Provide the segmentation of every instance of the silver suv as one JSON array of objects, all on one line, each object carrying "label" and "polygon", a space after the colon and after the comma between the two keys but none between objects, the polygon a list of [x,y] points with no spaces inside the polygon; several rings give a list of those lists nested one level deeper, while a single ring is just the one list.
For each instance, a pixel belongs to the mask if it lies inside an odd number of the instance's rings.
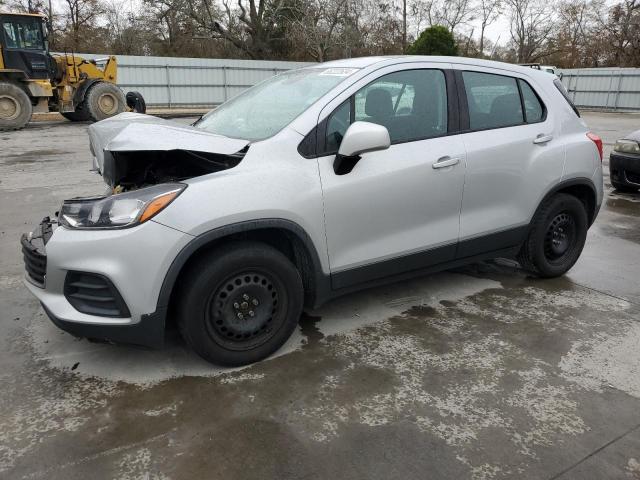
[{"label": "silver suv", "polygon": [[191,127],[128,112],[89,127],[93,162],[109,187],[109,195],[97,198],[77,198],[65,201],[54,219],[47,218],[22,240],[27,286],[57,326],[78,336],[157,347],[162,345],[167,324],[176,321],[187,343],[204,358],[217,364],[236,365],[258,361],[276,351],[296,328],[302,309],[316,307],[332,298],[360,288],[498,256],[517,258],[524,268],[544,278],[562,275],[577,261],[603,198],[602,142],[586,128],[556,77],[529,68],[475,59],[413,56],[341,60],[283,73],[252,88],[204,116]]}]

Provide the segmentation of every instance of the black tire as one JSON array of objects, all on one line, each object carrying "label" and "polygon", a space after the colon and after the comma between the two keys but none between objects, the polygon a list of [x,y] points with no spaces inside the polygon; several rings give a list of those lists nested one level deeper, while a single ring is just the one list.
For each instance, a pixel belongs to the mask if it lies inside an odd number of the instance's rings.
[{"label": "black tire", "polygon": [[637,187],[633,187],[628,185],[619,183],[614,181],[611,181],[612,186],[617,190],[620,192],[625,193],[633,193],[637,191],[638,189]]},{"label": "black tire", "polygon": [[237,366],[252,363],[265,358],[282,346],[296,328],[302,311],[304,294],[300,273],[287,257],[273,247],[259,242],[240,241],[225,245],[207,254],[186,272],[179,293],[177,311],[179,329],[187,344],[203,358],[211,363],[228,366]]},{"label": "black tire", "polygon": [[518,261],[524,269],[544,278],[558,277],[567,272],[575,263],[579,257],[585,244],[588,227],[587,213],[582,202],[575,197],[567,194],[556,194],[540,206],[534,217],[528,236],[518,255]]},{"label": "black tire", "polygon": [[24,90],[14,84],[6,82],[0,82],[0,131],[8,131],[21,129],[25,127],[31,119],[33,108],[30,98]]},{"label": "black tire", "polygon": [[121,90],[116,85],[106,82],[98,82],[91,86],[86,93],[83,103],[83,110],[88,113],[89,120],[94,121],[100,121],[114,116],[125,111],[126,107],[126,102],[125,97]]},{"label": "black tire", "polygon": [[88,112],[84,107],[84,104],[79,104],[74,112],[61,112],[61,115],[67,119],[73,122],[78,122],[89,121],[90,119]]},{"label": "black tire", "polygon": [[137,91],[130,91],[125,95],[127,106],[132,112],[144,114],[146,113],[146,103],[141,93]]}]

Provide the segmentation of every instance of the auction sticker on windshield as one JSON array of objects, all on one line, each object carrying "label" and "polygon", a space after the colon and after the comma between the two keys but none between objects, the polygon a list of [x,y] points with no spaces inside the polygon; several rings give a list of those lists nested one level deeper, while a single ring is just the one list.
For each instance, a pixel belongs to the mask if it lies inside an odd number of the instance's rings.
[{"label": "auction sticker on windshield", "polygon": [[330,76],[335,76],[346,77],[352,74],[358,70],[357,68],[329,68],[325,70],[319,75]]}]

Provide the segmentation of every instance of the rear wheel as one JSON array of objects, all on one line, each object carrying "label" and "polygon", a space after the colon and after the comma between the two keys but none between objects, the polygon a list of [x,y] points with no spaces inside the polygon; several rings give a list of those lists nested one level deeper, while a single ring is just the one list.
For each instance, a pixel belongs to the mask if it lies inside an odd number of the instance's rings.
[{"label": "rear wheel", "polygon": [[0,131],[17,130],[25,127],[31,118],[33,108],[29,97],[26,92],[16,85],[5,82],[0,82]]},{"label": "rear wheel", "polygon": [[83,104],[80,104],[74,112],[61,112],[62,116],[71,121],[74,122],[88,121],[90,119],[87,111],[83,108]]},{"label": "rear wheel", "polygon": [[85,96],[82,107],[82,112],[86,111],[89,120],[94,121],[99,121],[116,115],[125,111],[126,105],[125,97],[121,90],[115,85],[105,82],[98,82],[89,88]]},{"label": "rear wheel", "polygon": [[536,213],[529,235],[518,256],[519,261],[523,268],[543,277],[556,277],[564,274],[573,266],[581,254],[586,238],[588,226],[587,214],[584,206],[580,200],[573,196],[565,194],[557,194],[543,204]]},{"label": "rear wheel", "polygon": [[258,361],[270,355],[283,345],[297,326],[303,307],[303,287],[299,272],[287,257],[273,247],[257,242],[236,242],[224,246],[199,259],[198,263],[187,272],[181,290],[178,308],[178,323],[185,341],[202,357],[212,363],[231,366],[243,365]]}]

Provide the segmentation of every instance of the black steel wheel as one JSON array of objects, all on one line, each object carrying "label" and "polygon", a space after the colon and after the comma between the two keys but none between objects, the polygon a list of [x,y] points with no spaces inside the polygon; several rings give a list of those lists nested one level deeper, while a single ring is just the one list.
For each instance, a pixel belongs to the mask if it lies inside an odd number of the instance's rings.
[{"label": "black steel wheel", "polygon": [[545,202],[538,210],[534,216],[528,236],[518,255],[518,259],[523,268],[542,277],[557,277],[567,272],[575,263],[581,254],[586,238],[588,227],[588,218],[584,204],[574,196],[566,194],[556,194]]},{"label": "black steel wheel", "polygon": [[576,227],[574,217],[565,211],[556,215],[549,224],[545,234],[544,249],[544,253],[547,260],[551,263],[561,262],[566,255],[571,253],[570,250],[575,247]]},{"label": "black steel wheel", "polygon": [[277,350],[289,337],[297,325],[303,306],[303,287],[299,272],[289,259],[276,249],[263,243],[243,241],[228,244],[203,256],[187,270],[179,293],[178,320],[181,332],[186,341],[200,356],[213,363],[232,366],[246,364],[261,360]]},{"label": "black steel wheel", "polygon": [[209,335],[219,343],[229,349],[238,351],[249,350],[269,340],[275,333],[273,326],[281,324],[284,311],[278,308],[278,303],[281,298],[286,304],[286,290],[279,280],[273,278],[269,273],[256,270],[241,271],[222,282],[217,290],[211,296],[207,310],[207,325]]}]

